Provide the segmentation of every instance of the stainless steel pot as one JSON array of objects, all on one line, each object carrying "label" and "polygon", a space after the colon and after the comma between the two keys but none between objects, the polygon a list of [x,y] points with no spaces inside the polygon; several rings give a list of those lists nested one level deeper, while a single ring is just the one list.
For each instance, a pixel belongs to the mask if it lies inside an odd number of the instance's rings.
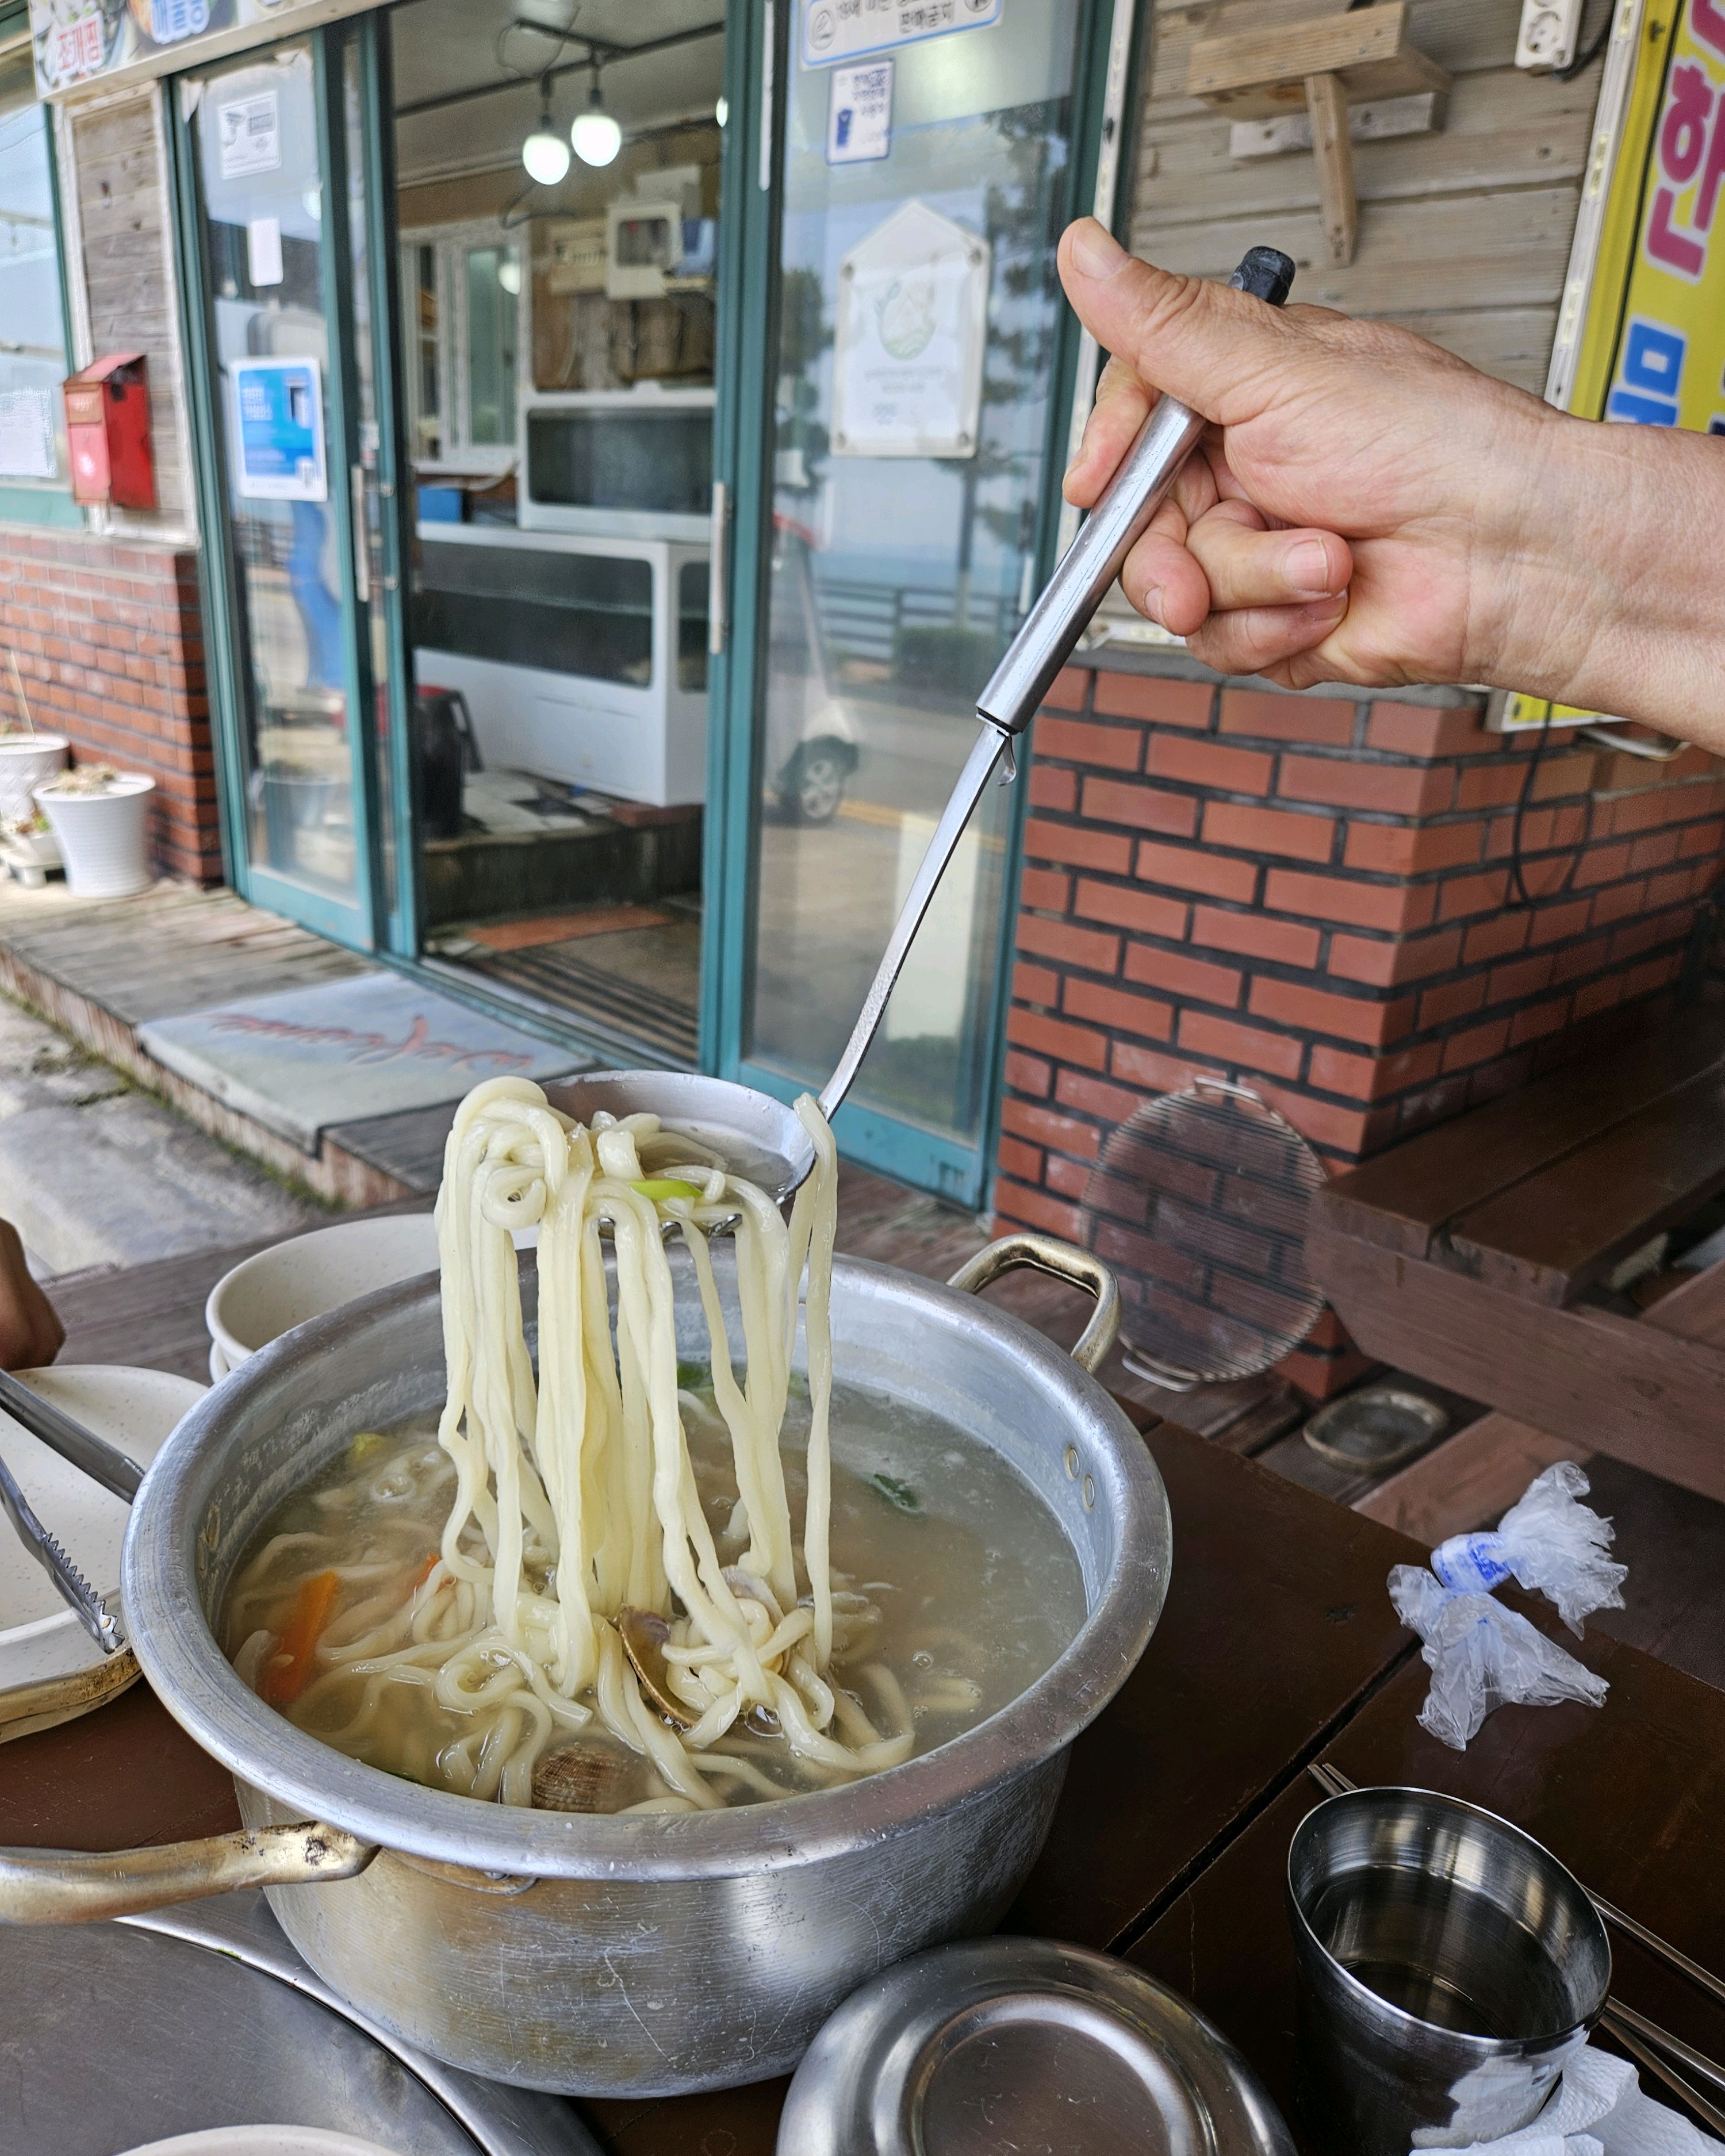
[{"label": "stainless steel pot", "polygon": [[[234,1774],[247,1834],[110,1857],[0,1857],[0,1920],[55,1922],[124,1913],[239,1885],[262,1885],[290,1939],[320,1975],[367,2015],[440,2060],[507,2082],[573,2093],[649,2097],[728,2086],[788,2071],[837,2003],[878,1969],[935,1942],[992,1928],[1011,1902],[1045,1839],[1074,1738],[1117,1691],[1146,1645],[1167,1594],[1171,1542],[1166,1496],[1144,1443],[1096,1380],[1024,1323],[968,1294],[859,1260],[836,1262],[832,1305],[837,1373],[947,1417],[1001,1453],[1037,1490],[1078,1558],[1088,1615],[1057,1664],[1010,1706],[964,1736],[888,1774],[780,1804],[685,1817],[595,1817],[507,1808],[427,1789],[353,1761],[300,1732],[254,1696],[228,1664],[211,1628],[233,1574],[270,1511],[358,1433],[436,1409],[444,1382],[435,1282],[406,1282],[299,1328],[250,1360],[193,1410],[152,1468],[134,1506],[121,1577],[126,1620],[144,1672],[175,1718]],[[956,1278],[973,1290],[1016,1263],[1086,1281],[1101,1300],[1078,1353],[1093,1365],[1108,1349],[1117,1304],[1111,1279],[1093,1258],[1040,1237],[1008,1237]],[[679,1296],[681,1346],[705,1357],[703,1323],[694,1293]],[[734,1311],[728,1254],[716,1244],[714,1259]]]}]

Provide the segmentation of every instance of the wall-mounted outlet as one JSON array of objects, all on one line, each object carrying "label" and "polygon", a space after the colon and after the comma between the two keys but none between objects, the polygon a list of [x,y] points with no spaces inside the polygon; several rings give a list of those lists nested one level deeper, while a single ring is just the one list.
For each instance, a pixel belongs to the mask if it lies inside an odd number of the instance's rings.
[{"label": "wall-mounted outlet", "polygon": [[1529,71],[1550,71],[1568,66],[1574,56],[1579,33],[1584,0],[1523,0],[1515,59],[1516,67]]}]

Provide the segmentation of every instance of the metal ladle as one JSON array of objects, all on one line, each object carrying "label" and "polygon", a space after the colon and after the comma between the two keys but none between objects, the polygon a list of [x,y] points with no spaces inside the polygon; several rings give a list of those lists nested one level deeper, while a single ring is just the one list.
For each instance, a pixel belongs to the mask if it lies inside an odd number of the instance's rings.
[{"label": "metal ladle", "polygon": [[[977,702],[982,732],[957,780],[905,901],[845,1050],[818,1099],[829,1121],[850,1090],[943,872],[995,767],[1025,730],[1092,614],[1200,439],[1205,420],[1169,396],[1158,401],[1120,467],[1022,625]],[[781,1201],[803,1182],[814,1165],[812,1144],[790,1106],[750,1086],[699,1074],[625,1069],[577,1075],[550,1090],[557,1106],[583,1124],[602,1110],[619,1117],[644,1111],[718,1152],[735,1173],[755,1181]],[[1296,273],[1294,262],[1274,248],[1254,247],[1228,282],[1274,306],[1283,303]]]}]

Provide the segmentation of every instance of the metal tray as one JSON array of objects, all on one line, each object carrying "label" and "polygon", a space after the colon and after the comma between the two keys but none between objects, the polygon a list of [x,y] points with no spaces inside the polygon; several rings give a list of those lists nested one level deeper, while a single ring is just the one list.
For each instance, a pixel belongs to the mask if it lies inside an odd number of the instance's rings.
[{"label": "metal tray", "polygon": [[567,2100],[493,2083],[436,2063],[363,2020],[323,1984],[287,1943],[258,1892],[244,1891],[110,1923],[8,1931],[0,1958],[0,2148],[39,2156],[108,2156],[198,2128],[269,2123],[321,2127],[372,2140],[399,2156],[600,2156],[598,2147]]}]

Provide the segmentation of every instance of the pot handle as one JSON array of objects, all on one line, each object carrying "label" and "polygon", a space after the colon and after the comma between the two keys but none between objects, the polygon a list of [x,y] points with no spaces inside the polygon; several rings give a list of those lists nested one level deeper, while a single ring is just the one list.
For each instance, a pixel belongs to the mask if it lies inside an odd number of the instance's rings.
[{"label": "pot handle", "polygon": [[1071,1353],[1074,1359],[1092,1374],[1098,1371],[1115,1343],[1121,1320],[1121,1298],[1114,1274],[1093,1255],[1053,1237],[1021,1231],[999,1239],[984,1247],[950,1277],[947,1286],[963,1292],[978,1293],[1008,1271],[1028,1266],[1091,1291],[1097,1305]]},{"label": "pot handle", "polygon": [[0,1851],[0,1923],[69,1924],[130,1915],[244,1887],[288,1886],[348,1878],[364,1870],[378,1853],[377,1846],[317,1822],[300,1822],[151,1847],[99,1854]]}]

